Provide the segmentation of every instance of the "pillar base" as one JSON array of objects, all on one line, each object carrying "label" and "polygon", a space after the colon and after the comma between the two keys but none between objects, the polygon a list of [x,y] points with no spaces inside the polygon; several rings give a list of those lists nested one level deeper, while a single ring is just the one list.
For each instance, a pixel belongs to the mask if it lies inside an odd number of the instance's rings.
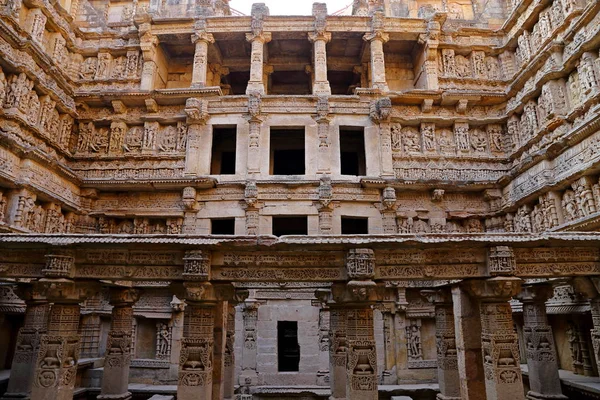
[{"label": "pillar base", "polygon": [[530,391],[527,394],[526,399],[533,400],[568,400],[568,397],[561,394],[551,395],[553,394],[541,394],[536,392]]},{"label": "pillar base", "polygon": [[131,399],[132,395],[130,392],[125,392],[127,393],[119,394],[103,395],[99,395],[97,396],[97,400],[126,400]]},{"label": "pillar base", "polygon": [[263,83],[261,82],[249,82],[247,87],[246,94],[248,95],[254,92],[257,92],[264,96],[265,92],[265,88]]}]

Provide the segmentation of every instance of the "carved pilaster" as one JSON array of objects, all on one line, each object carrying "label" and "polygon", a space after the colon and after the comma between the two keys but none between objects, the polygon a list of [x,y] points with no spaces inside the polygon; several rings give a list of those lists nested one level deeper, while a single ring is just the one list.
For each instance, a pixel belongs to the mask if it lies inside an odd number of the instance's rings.
[{"label": "carved pilaster", "polygon": [[214,330],[216,298],[214,288],[210,283],[185,283],[185,297],[187,305],[184,312],[184,330],[181,342],[181,347],[177,398],[183,400],[190,400],[199,398],[212,399],[213,379],[213,364]]},{"label": "carved pilaster", "polygon": [[313,95],[331,95],[331,90],[327,75],[327,66],[326,45],[331,39],[331,33],[327,32],[310,32],[308,35],[309,40],[313,42],[314,48],[313,55],[314,53],[314,72]]},{"label": "carved pilaster", "polygon": [[389,91],[386,79],[383,45],[389,40],[389,35],[380,30],[375,30],[371,33],[364,34],[364,40],[370,42],[370,50],[371,58],[370,62],[371,78],[371,87],[380,90],[385,93],[385,92]]},{"label": "carved pilaster", "polygon": [[331,152],[330,127],[330,123],[331,121],[329,117],[330,110],[328,98],[324,96],[318,97],[317,106],[317,115],[314,117],[318,125],[318,155],[317,174],[330,174],[331,170]]},{"label": "carved pilaster", "polygon": [[139,291],[134,289],[126,288],[112,288],[110,295],[110,302],[113,307],[112,314],[111,327],[108,334],[107,349],[104,368],[101,393],[97,399],[112,400],[125,400],[131,398],[131,394],[128,390],[129,376],[129,371],[131,360],[133,307],[134,303],[139,299]]},{"label": "carved pilaster", "polygon": [[247,172],[249,176],[260,174],[261,149],[260,144],[260,140],[261,126],[263,121],[261,117],[261,92],[257,91],[253,91],[249,93],[248,106],[249,119],[248,117],[249,127],[248,156]]},{"label": "carved pilaster", "polygon": [[249,294],[247,290],[236,290],[234,298],[228,305],[227,316],[226,339],[224,353],[224,399],[234,399],[235,375],[235,353],[234,349],[235,345],[235,338],[236,306],[245,300]]},{"label": "carved pilaster", "polygon": [[254,92],[261,94],[266,94],[263,76],[264,50],[265,44],[271,41],[272,37],[271,33],[266,33],[262,32],[258,34],[250,33],[246,34],[246,40],[250,42],[252,47],[251,54],[251,63],[250,78],[246,93],[249,95]]},{"label": "carved pilaster", "polygon": [[80,338],[78,331],[80,316],[80,302],[86,297],[88,286],[62,279],[56,281],[50,280],[36,283],[36,290],[44,294],[53,305],[50,311],[47,333],[41,336],[39,350],[33,379],[32,400],[72,400],[80,349]]},{"label": "carved pilaster", "polygon": [[512,311],[509,300],[520,291],[521,280],[517,278],[509,278],[499,277],[486,280],[476,280],[465,282],[465,286],[471,295],[480,301],[481,324],[482,332],[481,336],[487,400],[511,400],[524,399],[522,375],[520,367],[520,360],[517,335],[513,328]]},{"label": "carved pilaster", "polygon": [[17,338],[14,357],[11,367],[11,374],[7,390],[2,399],[21,399],[29,397],[32,390],[33,376],[31,372],[36,367],[39,348],[42,336],[47,333],[48,317],[50,308],[47,300],[42,295],[31,286],[22,286],[15,292],[25,301],[26,305],[24,324],[20,329]]},{"label": "carved pilaster", "polygon": [[392,138],[390,119],[392,107],[391,98],[385,97],[370,103],[370,116],[373,122],[379,125],[380,139],[381,175],[384,177],[394,177],[393,159]]},{"label": "carved pilaster", "polygon": [[525,346],[529,375],[529,384],[530,390],[527,394],[527,398],[532,400],[543,399],[567,399],[562,394],[558,371],[557,356],[552,329],[548,322],[545,303],[554,293],[552,286],[548,284],[525,285],[517,298],[523,302],[523,309]]},{"label": "carved pilaster", "polygon": [[208,46],[215,42],[213,35],[208,33],[203,29],[197,29],[192,36],[192,41],[195,45],[195,50],[193,66],[192,81],[192,87],[204,87],[207,83],[208,59]]},{"label": "carved pilaster", "polygon": [[185,174],[188,176],[197,176],[208,175],[210,172],[210,146],[206,146],[206,143],[210,143],[211,139],[211,135],[210,126],[206,124],[209,117],[208,108],[208,101],[196,98],[189,98],[186,102],[185,112],[187,117],[188,134],[186,148]]},{"label": "carved pilaster", "polygon": [[254,299],[248,299],[245,303],[242,309],[243,323],[243,335],[241,369],[241,373],[239,379],[239,385],[244,388],[258,384],[257,363],[258,310],[260,303]]},{"label": "carved pilaster", "polygon": [[461,398],[457,356],[455,329],[453,306],[451,293],[449,289],[442,289],[438,290],[424,290],[420,292],[426,299],[435,305],[436,340],[438,369],[438,380],[440,388],[440,392],[437,396],[438,400],[460,400]]}]

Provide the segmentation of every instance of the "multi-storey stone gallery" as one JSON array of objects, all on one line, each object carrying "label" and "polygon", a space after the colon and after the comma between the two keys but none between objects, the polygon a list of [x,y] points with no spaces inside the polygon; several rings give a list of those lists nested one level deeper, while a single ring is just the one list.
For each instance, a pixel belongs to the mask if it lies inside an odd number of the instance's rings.
[{"label": "multi-storey stone gallery", "polygon": [[263,4],[254,4],[250,16],[232,10],[226,0],[0,0],[0,398],[5,400],[134,399],[221,400],[302,399],[369,400],[399,398],[417,400],[520,400],[599,398],[591,383],[600,382],[600,193],[600,2],[593,0],[355,0],[350,15],[328,12],[326,4],[316,2],[308,16],[276,16]]}]

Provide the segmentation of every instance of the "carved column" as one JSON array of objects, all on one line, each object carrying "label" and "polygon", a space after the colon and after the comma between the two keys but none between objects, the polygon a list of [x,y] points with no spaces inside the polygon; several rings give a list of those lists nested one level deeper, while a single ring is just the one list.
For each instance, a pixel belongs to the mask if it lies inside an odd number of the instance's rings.
[{"label": "carved column", "polygon": [[522,375],[520,367],[520,360],[517,335],[513,328],[512,311],[509,300],[521,291],[521,280],[513,277],[496,277],[485,280],[476,280],[465,282],[465,286],[471,295],[480,301],[482,354],[485,377],[487,400],[524,400]]},{"label": "carved column", "polygon": [[328,99],[327,97],[322,96],[318,98],[317,105],[317,113],[315,120],[318,125],[318,147],[317,174],[330,174],[331,170],[331,151],[330,128],[330,123],[331,121],[329,117],[330,109]]},{"label": "carved column", "polygon": [[530,390],[527,394],[527,398],[532,400],[543,399],[568,399],[562,394],[558,370],[557,357],[552,329],[548,322],[545,303],[553,294],[553,289],[550,284],[526,285],[517,297],[523,304],[523,309],[525,346],[528,368]]},{"label": "carved column", "polygon": [[227,300],[217,302],[215,309],[214,334],[213,370],[213,379],[212,400],[220,400],[224,398],[224,380],[226,343],[227,323],[229,304]]},{"label": "carved column", "polygon": [[208,46],[215,42],[213,35],[202,29],[196,30],[192,37],[192,41],[195,45],[195,50],[193,66],[192,81],[191,86],[195,88],[201,88],[206,86],[207,82],[208,60]]},{"label": "carved column", "polygon": [[382,384],[390,385],[394,385],[397,383],[396,354],[396,330],[394,329],[395,321],[395,305],[392,303],[383,303],[379,308],[382,313],[383,321],[384,358],[384,371],[382,371]]},{"label": "carved column", "polygon": [[11,374],[6,393],[4,394],[3,399],[18,399],[29,398],[32,389],[33,375],[31,372],[36,368],[40,341],[42,335],[46,334],[47,330],[49,310],[49,305],[47,299],[42,296],[41,293],[29,286],[20,288],[17,292],[26,304],[24,323],[18,334],[15,352],[11,367]]},{"label": "carved column", "polygon": [[464,287],[457,285],[452,287],[453,309],[455,320],[455,330],[457,354],[457,363],[460,382],[461,399],[466,400],[486,400],[485,381],[483,366],[481,347],[482,346],[481,337],[482,331],[479,307],[475,299],[468,295]]},{"label": "carved column", "polygon": [[441,27],[440,15],[435,14],[428,23],[427,34],[420,37],[420,41],[422,41],[424,45],[424,56],[420,82],[417,83],[418,87],[422,87],[429,90],[438,90],[439,85],[438,78],[438,53],[439,39]]},{"label": "carved column", "polygon": [[331,33],[322,31],[318,31],[316,32],[310,32],[308,35],[309,40],[314,43],[314,72],[313,95],[331,95],[331,90],[328,80],[327,71],[327,66],[326,45],[331,39]]},{"label": "carved column", "polygon": [[[593,326],[591,330],[591,337],[594,354],[596,361],[600,360],[600,279],[595,277],[586,278],[584,277],[577,277],[573,279],[572,284],[575,291],[580,293],[590,299],[590,303]],[[584,333],[576,324],[572,323],[567,330],[568,340],[571,347],[571,351],[575,373],[582,373],[588,376],[592,376],[592,367],[587,344]]]},{"label": "carved column", "polygon": [[391,99],[387,97],[385,97],[370,103],[370,116],[373,122],[379,125],[380,141],[381,173],[382,177],[394,177],[395,175],[393,164],[393,156],[391,134],[390,117],[392,108]]},{"label": "carved column", "polygon": [[207,143],[211,143],[212,138],[210,128],[206,123],[209,117],[207,101],[196,98],[189,98],[186,102],[185,112],[187,116],[188,135],[186,147],[185,176],[195,176],[210,175],[210,158],[211,146],[207,146]]},{"label": "carved column", "polygon": [[157,64],[157,56],[159,42],[158,38],[150,33],[150,23],[148,22],[141,24],[139,28],[140,36],[140,47],[142,51],[143,59],[141,82],[140,89],[146,91],[154,90],[156,85],[156,80],[159,74],[159,68]]},{"label": "carved column", "polygon": [[436,340],[438,368],[438,379],[440,392],[437,396],[438,400],[461,400],[459,375],[458,370],[454,315],[453,308],[452,297],[449,289],[441,289],[439,290],[425,290],[421,291],[422,295],[435,305]]},{"label": "carved column", "polygon": [[213,381],[213,355],[216,300],[214,294],[214,289],[209,282],[185,282],[185,297],[187,305],[184,312],[184,331],[181,343],[180,364],[177,393],[177,398],[181,400],[212,399]]},{"label": "carved column", "polygon": [[113,307],[112,314],[111,327],[108,335],[107,348],[102,383],[102,389],[98,399],[113,400],[123,400],[131,398],[131,394],[128,390],[129,376],[129,372],[131,360],[133,305],[139,298],[139,291],[129,288],[112,288],[110,295],[110,302]]},{"label": "carved column", "polygon": [[247,172],[248,176],[254,176],[260,174],[261,164],[261,153],[260,140],[261,126],[263,121],[261,117],[261,94],[255,91],[249,94],[248,106],[249,118],[248,116],[249,128]]},{"label": "carved column", "polygon": [[386,79],[386,75],[385,66],[383,46],[389,39],[389,34],[382,32],[383,24],[379,20],[383,18],[383,16],[376,13],[373,18],[373,32],[364,35],[364,40],[370,42],[370,51],[371,57],[370,61],[371,79],[371,87],[380,90],[381,92],[385,92],[389,91]]},{"label": "carved column", "polygon": [[226,334],[224,352],[224,399],[234,399],[235,374],[235,354],[234,350],[235,342],[235,338],[236,306],[245,300],[249,294],[247,290],[236,290],[233,300],[228,303],[227,315]]},{"label": "carved column", "polygon": [[240,387],[247,388],[258,383],[257,366],[257,330],[258,310],[260,303],[254,299],[248,299],[243,307],[242,313],[243,315],[243,337],[241,369],[241,373],[239,379],[239,383]]},{"label": "carved column", "polygon": [[345,306],[330,304],[330,358],[329,363],[330,367],[330,381],[331,395],[330,400],[337,400],[346,399],[346,375],[347,343],[346,330],[347,332],[347,311]]},{"label": "carved column", "polygon": [[[86,295],[84,285],[67,279],[49,279],[45,281],[36,283],[37,289],[41,291],[53,305],[50,311],[47,333],[41,336],[38,356],[35,371],[31,400],[71,400],[73,395],[80,349],[80,337],[78,333],[78,328],[80,316],[80,303]],[[72,264],[72,259],[68,262]]]},{"label": "carved column", "polygon": [[272,37],[271,33],[261,32],[257,34],[251,33],[246,34],[246,39],[250,42],[252,47],[251,58],[251,62],[250,79],[248,83],[246,94],[250,95],[250,94],[255,92],[261,94],[265,94],[265,87],[263,77],[264,49],[265,44],[271,41]]}]

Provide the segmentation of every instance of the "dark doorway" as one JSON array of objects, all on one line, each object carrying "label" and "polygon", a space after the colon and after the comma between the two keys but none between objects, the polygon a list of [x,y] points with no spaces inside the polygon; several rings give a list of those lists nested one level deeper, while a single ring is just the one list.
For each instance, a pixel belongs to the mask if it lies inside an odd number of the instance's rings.
[{"label": "dark doorway", "polygon": [[343,235],[351,235],[368,234],[368,218],[352,217],[342,217],[342,222],[341,226]]},{"label": "dark doorway", "polygon": [[235,235],[235,218],[225,218],[223,219],[211,219],[211,234],[216,235]]},{"label": "dark doorway", "polygon": [[308,235],[307,216],[281,216],[275,217],[275,215],[272,219],[272,234],[276,236],[291,235]]},{"label": "dark doorway", "polygon": [[211,163],[211,175],[220,175],[235,174],[236,160],[236,128],[213,127],[213,132],[212,154]]},{"label": "dark doorway", "polygon": [[278,371],[283,372],[299,372],[300,348],[298,341],[298,325],[297,321],[278,321],[277,331],[278,329]]},{"label": "dark doorway", "polygon": [[271,156],[270,169],[270,175],[305,175],[305,140],[304,129],[299,129],[272,129],[270,133],[270,152]]},{"label": "dark doorway", "polygon": [[341,170],[341,175],[347,175],[362,176],[366,175],[365,145],[364,138],[364,132],[363,128],[340,128],[340,148]]}]

